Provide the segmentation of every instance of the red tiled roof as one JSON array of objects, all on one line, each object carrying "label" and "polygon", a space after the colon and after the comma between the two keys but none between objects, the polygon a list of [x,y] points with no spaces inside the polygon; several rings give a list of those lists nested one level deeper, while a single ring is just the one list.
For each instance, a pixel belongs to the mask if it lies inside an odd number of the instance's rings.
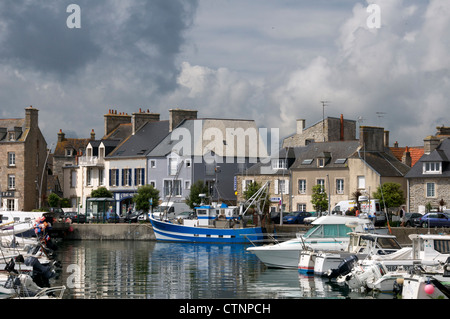
[{"label": "red tiled roof", "polygon": [[402,161],[402,157],[407,148],[409,150],[412,161],[412,166],[422,157],[424,153],[424,149],[423,147],[391,147],[390,149],[393,154],[398,160]]}]

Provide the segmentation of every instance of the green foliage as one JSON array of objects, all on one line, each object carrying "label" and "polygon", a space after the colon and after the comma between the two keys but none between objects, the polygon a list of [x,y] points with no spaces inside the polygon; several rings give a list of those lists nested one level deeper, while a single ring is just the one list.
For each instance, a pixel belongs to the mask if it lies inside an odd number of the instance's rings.
[{"label": "green foliage", "polygon": [[51,193],[48,197],[48,201],[49,207],[59,207],[61,199],[57,194],[53,193]]},{"label": "green foliage", "polygon": [[328,208],[328,201],[327,194],[324,189],[321,185],[314,185],[312,189],[313,195],[312,193],[312,198],[311,202],[316,212],[323,212],[327,210]]},{"label": "green foliage", "polygon": [[[382,185],[381,188],[378,185],[376,192],[373,193],[373,198],[378,199],[383,210],[385,204],[387,208],[398,207],[405,203],[405,199],[404,196],[403,191],[400,184],[391,182],[387,182]],[[384,198],[384,203],[383,201]]]},{"label": "green foliage", "polygon": [[133,200],[136,206],[136,210],[141,211],[141,210],[145,212],[150,210],[150,199],[152,199],[152,207],[157,207],[159,204],[159,190],[155,188],[151,185],[145,185],[138,188],[137,194],[134,195]]},{"label": "green foliage", "polygon": [[[191,187],[189,196],[186,197],[186,204],[192,209],[197,206],[202,202],[202,198],[199,197],[199,194],[208,194],[208,189],[207,187],[202,180],[197,180]],[[203,202],[208,205],[209,201],[208,198],[203,198]]]},{"label": "green foliage", "polygon": [[102,197],[108,198],[112,198],[114,194],[105,187],[100,187],[95,190],[92,190],[91,195],[92,198],[104,198]]},{"label": "green foliage", "polygon": [[[243,197],[247,200],[253,196],[253,195],[263,186],[256,182],[251,182],[251,183],[247,185],[246,191],[243,192]],[[262,209],[263,212],[268,212],[269,210],[270,202],[269,198],[270,194],[266,190],[264,194],[261,197],[261,201],[264,201],[265,198],[265,204],[263,208]],[[254,205],[251,206],[254,207]]]}]

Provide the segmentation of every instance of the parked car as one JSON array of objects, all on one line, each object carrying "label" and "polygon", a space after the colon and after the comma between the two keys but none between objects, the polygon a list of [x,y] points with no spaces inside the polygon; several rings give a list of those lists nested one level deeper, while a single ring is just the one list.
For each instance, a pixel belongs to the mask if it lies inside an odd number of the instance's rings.
[{"label": "parked car", "polygon": [[426,228],[429,227],[450,227],[450,214],[437,212],[431,212],[433,213],[428,213],[424,215],[417,221],[416,220],[416,225],[422,227]]},{"label": "parked car", "polygon": [[140,216],[144,214],[144,212],[142,211],[135,211],[130,214],[129,214],[124,218],[124,222],[132,223],[134,222],[138,222]]},{"label": "parked car", "polygon": [[312,211],[311,216],[304,218],[304,224],[310,224],[315,220],[318,218],[318,212],[313,212]]},{"label": "parked car", "polygon": [[182,219],[192,219],[194,216],[194,212],[190,211],[185,211],[180,213],[175,216],[175,220]]},{"label": "parked car", "polygon": [[287,215],[283,215],[283,223],[292,224],[303,224],[306,217],[310,217],[312,214],[308,212],[305,212],[300,211],[296,212],[288,213]]},{"label": "parked car", "polygon": [[69,218],[71,219],[73,223],[85,223],[86,221],[86,215],[82,214],[78,214],[77,212],[68,212],[64,213],[64,218]]},{"label": "parked car", "polygon": [[[279,224],[280,222],[280,212],[278,212],[274,211],[276,212],[272,212],[270,213],[271,219],[271,221],[276,224]],[[287,212],[283,212],[283,216],[285,216],[290,213]]]},{"label": "parked car", "polygon": [[422,217],[423,217],[423,214],[419,213],[405,213],[406,221],[404,226],[411,227],[415,226],[418,220]]}]

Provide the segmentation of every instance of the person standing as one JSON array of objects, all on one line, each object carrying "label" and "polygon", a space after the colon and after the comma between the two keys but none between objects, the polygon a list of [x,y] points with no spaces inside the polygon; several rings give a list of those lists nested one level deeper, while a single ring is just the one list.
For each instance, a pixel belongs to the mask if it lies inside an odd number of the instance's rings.
[{"label": "person standing", "polygon": [[401,223],[400,226],[403,227],[405,226],[406,220],[406,214],[404,208],[404,206],[402,206],[399,213]]}]

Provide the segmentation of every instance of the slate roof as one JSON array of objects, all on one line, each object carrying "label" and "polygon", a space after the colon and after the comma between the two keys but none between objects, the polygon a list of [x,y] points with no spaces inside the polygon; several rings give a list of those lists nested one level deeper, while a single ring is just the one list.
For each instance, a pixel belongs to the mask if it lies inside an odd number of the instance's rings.
[{"label": "slate roof", "polygon": [[[298,169],[300,170],[305,169],[309,170],[318,168],[316,159],[319,157],[323,157],[327,159],[326,164],[326,168],[346,168],[348,164],[346,160],[356,152],[359,146],[359,141],[356,140],[352,141],[344,141],[324,142],[312,143],[306,146],[305,147],[291,167],[291,169]],[[328,153],[330,157],[326,157]]]},{"label": "slate roof", "polygon": [[[277,153],[271,156],[271,160],[267,162],[259,162],[251,166],[242,173],[244,175],[262,175],[267,174],[274,175],[284,175],[289,174],[289,168],[291,167],[295,160],[299,155],[306,147],[290,147],[288,148],[284,148],[280,149]],[[288,162],[288,169],[272,169],[272,159],[286,159]]]},{"label": "slate roof", "polygon": [[[429,154],[424,154],[420,159],[411,169],[405,177],[408,178],[424,178],[428,177],[439,178],[445,178],[450,177],[450,166],[449,162],[450,154],[450,138],[445,138],[447,139],[442,140],[435,150],[434,150]],[[442,166],[442,174],[423,174],[423,162],[440,162]]]},{"label": "slate roof", "polygon": [[[139,129],[135,134],[130,136],[126,139],[118,146],[116,143],[115,149],[112,153],[108,155],[108,158],[130,157],[145,156],[155,148],[169,133],[169,121],[156,121],[154,122],[148,122]],[[105,146],[112,143],[112,141],[104,140]]]}]

